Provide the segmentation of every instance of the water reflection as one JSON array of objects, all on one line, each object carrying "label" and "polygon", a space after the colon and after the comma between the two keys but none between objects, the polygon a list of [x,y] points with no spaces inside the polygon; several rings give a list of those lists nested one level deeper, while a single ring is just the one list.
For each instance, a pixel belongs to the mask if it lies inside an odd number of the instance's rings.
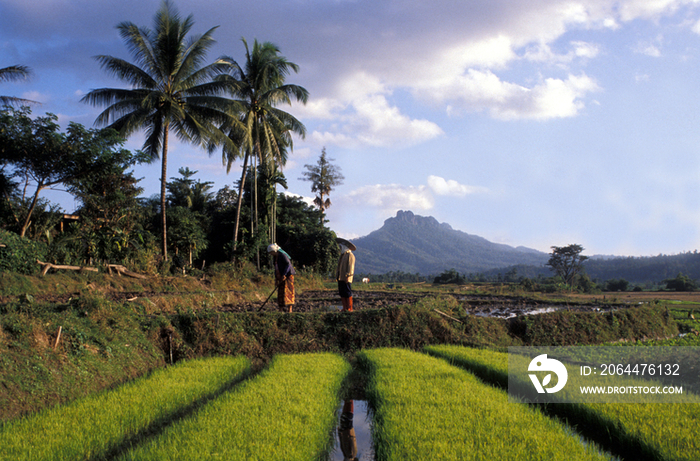
[{"label": "water reflection", "polygon": [[371,441],[371,417],[368,413],[368,406],[366,401],[360,400],[346,399],[342,403],[338,428],[337,432],[338,436],[338,443],[331,457],[331,461],[351,461],[360,460],[367,461],[374,460],[374,453]]}]

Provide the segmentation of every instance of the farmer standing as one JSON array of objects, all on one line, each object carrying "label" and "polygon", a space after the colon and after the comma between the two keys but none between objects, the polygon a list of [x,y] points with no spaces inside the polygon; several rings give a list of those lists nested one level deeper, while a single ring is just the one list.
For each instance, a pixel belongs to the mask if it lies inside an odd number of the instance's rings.
[{"label": "farmer standing", "polygon": [[267,252],[273,256],[273,263],[275,270],[275,277],[278,289],[278,295],[277,299],[279,308],[284,312],[292,313],[292,308],[295,303],[295,299],[294,278],[295,272],[288,254],[281,249],[275,242],[267,247]]},{"label": "farmer standing", "polygon": [[341,254],[339,259],[336,273],[336,277],[338,284],[338,288],[343,308],[342,311],[353,312],[353,307],[352,289],[351,286],[354,274],[355,258],[352,251],[356,250],[356,246],[350,242],[341,238],[336,239],[341,249]]},{"label": "farmer standing", "polygon": [[354,406],[354,400],[345,400],[342,411],[338,428],[339,441],[342,453],[344,457],[344,461],[358,461],[358,453],[355,430],[353,426]]}]

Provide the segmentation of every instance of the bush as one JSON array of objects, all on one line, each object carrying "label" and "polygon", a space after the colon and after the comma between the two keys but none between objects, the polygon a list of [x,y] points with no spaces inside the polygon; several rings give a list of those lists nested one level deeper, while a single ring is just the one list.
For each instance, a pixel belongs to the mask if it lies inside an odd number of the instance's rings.
[{"label": "bush", "polygon": [[610,291],[617,292],[617,291],[624,292],[628,290],[629,286],[629,282],[623,279],[615,280],[617,279],[612,279],[607,281],[605,287],[606,291]]},{"label": "bush", "polygon": [[668,290],[681,291],[685,292],[688,291],[695,291],[697,288],[697,283],[689,277],[680,273],[673,279],[669,279],[662,281],[665,283]]},{"label": "bush", "polygon": [[15,272],[30,275],[36,273],[40,267],[37,263],[37,260],[45,260],[47,248],[44,243],[33,241],[4,230],[0,230],[0,244],[5,245],[4,247],[0,247],[0,271]]},{"label": "bush", "polygon": [[445,271],[438,276],[436,276],[433,282],[435,284],[465,284],[467,281],[466,277],[461,275],[454,269],[449,269],[451,270]]}]

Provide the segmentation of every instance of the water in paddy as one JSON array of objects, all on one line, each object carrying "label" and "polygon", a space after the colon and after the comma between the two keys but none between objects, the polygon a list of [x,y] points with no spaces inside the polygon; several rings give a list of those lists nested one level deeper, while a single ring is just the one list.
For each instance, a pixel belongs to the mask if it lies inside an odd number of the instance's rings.
[{"label": "water in paddy", "polygon": [[352,460],[356,458],[361,461],[371,461],[375,460],[375,456],[372,444],[371,432],[372,422],[372,417],[368,407],[368,402],[364,400],[358,400],[346,399],[341,401],[338,413],[338,426],[335,433],[336,441],[334,449],[329,459],[331,461],[337,461]]}]

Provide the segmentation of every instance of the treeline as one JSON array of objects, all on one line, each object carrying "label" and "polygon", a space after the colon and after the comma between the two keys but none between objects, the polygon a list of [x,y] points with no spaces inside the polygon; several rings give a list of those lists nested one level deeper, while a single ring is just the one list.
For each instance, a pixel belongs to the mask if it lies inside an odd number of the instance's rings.
[{"label": "treeline", "polygon": [[561,277],[550,272],[546,275],[540,271],[528,271],[531,266],[518,266],[493,274],[477,273],[461,274],[454,269],[447,270],[436,276],[430,276],[432,283],[439,284],[494,283],[510,284],[526,291],[543,292],[553,292],[574,290],[585,293],[638,291],[649,290],[696,291],[700,286],[698,281],[680,272],[676,276],[654,282],[638,283],[633,283],[623,278],[602,280],[598,279],[593,279],[585,272],[575,276],[571,285],[565,283]]},{"label": "treeline", "polygon": [[[269,262],[264,248],[270,243],[270,222],[275,222],[275,240],[288,252],[299,269],[327,273],[333,268],[338,252],[334,233],[325,226],[322,213],[299,199],[275,192],[272,182],[285,182],[281,172],[271,179],[265,167],[248,168],[241,201],[239,240],[233,245],[234,224],[236,220],[239,184],[214,191],[211,183],[196,179],[197,172],[184,167],[166,183],[168,258],[163,257],[159,244],[162,230],[160,197],[141,198],[143,190],[132,173],[133,166],[148,160],[141,152],[132,152],[122,148],[124,140],[112,129],[94,130],[73,123],[62,133],[53,115],[31,119],[27,109],[7,109],[0,112],[0,269],[28,273],[38,270],[37,260],[54,264],[75,265],[123,264],[139,272],[153,273],[185,268],[200,269],[206,264],[230,261],[249,261],[262,270]],[[73,195],[79,206],[73,214],[67,214],[57,205],[42,197],[41,191],[57,185]]]}]

